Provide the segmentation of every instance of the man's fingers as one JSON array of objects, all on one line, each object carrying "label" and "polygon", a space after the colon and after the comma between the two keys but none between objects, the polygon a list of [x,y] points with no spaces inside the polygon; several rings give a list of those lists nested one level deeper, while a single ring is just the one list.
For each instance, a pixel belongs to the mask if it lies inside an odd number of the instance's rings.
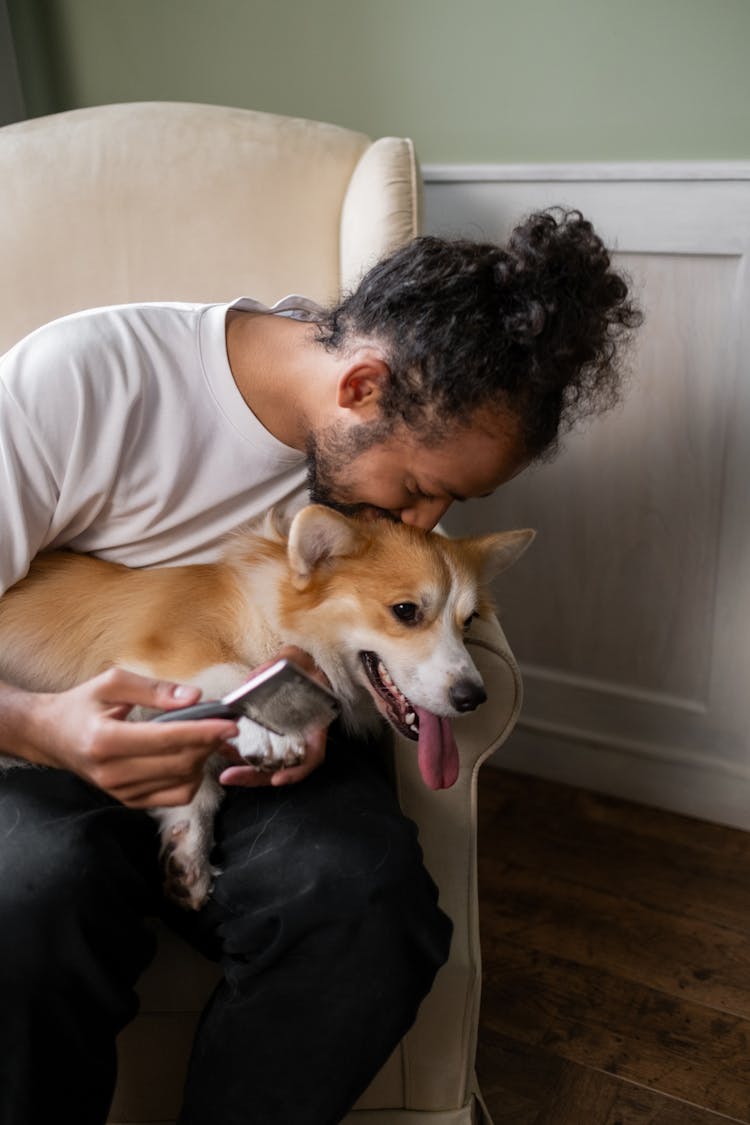
[{"label": "man's fingers", "polygon": [[142,767],[145,760],[154,759],[161,755],[177,756],[186,749],[193,748],[205,755],[232,738],[237,737],[239,729],[234,721],[221,719],[205,719],[168,723],[114,723],[110,726],[104,726],[98,733],[95,755],[103,760],[110,758],[126,758]]},{"label": "man's fingers", "polygon": [[214,745],[187,746],[165,756],[158,754],[126,758],[110,763],[96,772],[100,775],[97,783],[106,782],[100,786],[115,795],[124,804],[134,807],[149,807],[183,805],[191,802],[204,778],[204,768],[206,757],[214,752],[222,752],[226,744],[220,742]]},{"label": "man's fingers", "polygon": [[326,742],[326,731],[320,731],[321,739],[313,741],[309,737],[306,743],[306,757],[299,765],[283,768],[272,775],[270,783],[274,786],[281,786],[301,781],[321,765],[325,758]]},{"label": "man's fingers", "polygon": [[221,785],[253,788],[269,786],[274,775],[250,765],[234,765],[222,771],[218,779]]},{"label": "man's fingers", "polygon": [[188,806],[198,790],[198,783],[192,784],[188,783],[176,784],[174,778],[165,778],[162,784],[155,789],[147,787],[137,787],[117,793],[117,799],[130,808],[146,809]]},{"label": "man's fingers", "polygon": [[321,765],[325,757],[326,740],[325,731],[321,731],[318,738],[306,741],[306,756],[303,762],[295,766],[280,768],[271,773],[260,770],[252,766],[232,766],[222,771],[218,780],[222,785],[245,787],[281,786],[301,781]]},{"label": "man's fingers", "polygon": [[317,766],[306,762],[297,766],[291,767],[285,767],[271,775],[270,783],[273,787],[277,787],[295,783],[301,781],[311,773]]},{"label": "man's fingers", "polygon": [[173,709],[190,705],[198,700],[201,694],[200,689],[196,686],[149,678],[114,666],[91,681],[94,696],[102,702],[123,707],[123,700],[127,699],[131,706],[140,706],[163,710]]},{"label": "man's fingers", "polygon": [[[148,802],[152,805],[189,803],[200,785],[206,759],[238,731],[235,724],[220,720],[207,720],[170,724],[131,724],[105,720],[96,735],[84,749],[84,766],[81,771],[87,779],[125,804],[142,803],[141,798],[179,787],[182,795],[177,802],[172,795],[165,800],[160,798]],[[161,733],[166,726],[172,728]]]}]

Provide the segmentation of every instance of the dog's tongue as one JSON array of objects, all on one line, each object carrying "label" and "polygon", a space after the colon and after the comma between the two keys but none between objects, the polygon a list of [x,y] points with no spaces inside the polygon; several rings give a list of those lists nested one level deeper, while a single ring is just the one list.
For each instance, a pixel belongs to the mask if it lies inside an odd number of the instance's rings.
[{"label": "dog's tongue", "polygon": [[450,721],[444,718],[440,718],[428,711],[416,707],[419,723],[418,754],[418,762],[421,774],[426,785],[433,790],[449,788],[456,782],[459,771],[459,756]]}]

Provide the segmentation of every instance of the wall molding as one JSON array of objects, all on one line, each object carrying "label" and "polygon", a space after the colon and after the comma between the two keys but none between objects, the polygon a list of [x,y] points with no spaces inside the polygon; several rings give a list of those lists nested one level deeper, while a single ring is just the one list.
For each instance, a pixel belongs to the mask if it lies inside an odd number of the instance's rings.
[{"label": "wall molding", "polygon": [[553,726],[548,730],[543,723],[521,722],[505,745],[495,752],[489,763],[489,767],[504,768],[603,793],[745,830],[750,830],[750,771],[742,766],[715,760],[704,754],[693,754],[676,747],[671,753],[665,748],[631,742],[621,745],[601,737],[591,737],[590,732]]},{"label": "wall molding", "polygon": [[743,161],[659,162],[644,161],[619,163],[605,162],[530,164],[451,164],[437,163],[422,165],[422,173],[425,183],[508,182],[548,183],[589,182],[733,182],[750,180],[750,160]]},{"label": "wall molding", "polygon": [[465,534],[517,526],[536,526],[540,536],[533,552],[497,584],[500,614],[525,678],[525,704],[516,730],[494,759],[499,764],[750,830],[750,701],[745,672],[750,660],[750,523],[747,518],[747,482],[750,478],[750,318],[750,161],[540,164],[424,166],[426,233],[502,241],[523,215],[557,204],[581,209],[629,272],[647,313],[634,361],[634,375],[621,409],[572,436],[555,462],[518,477],[490,499],[453,510],[444,521],[450,533]]},{"label": "wall molding", "polygon": [[705,704],[694,699],[685,698],[664,692],[654,691],[636,687],[623,682],[617,683],[588,676],[571,674],[552,668],[526,662],[521,664],[521,670],[524,677],[535,681],[577,691],[584,691],[604,696],[615,696],[627,701],[648,705],[665,706],[697,715],[703,715],[706,711]]}]

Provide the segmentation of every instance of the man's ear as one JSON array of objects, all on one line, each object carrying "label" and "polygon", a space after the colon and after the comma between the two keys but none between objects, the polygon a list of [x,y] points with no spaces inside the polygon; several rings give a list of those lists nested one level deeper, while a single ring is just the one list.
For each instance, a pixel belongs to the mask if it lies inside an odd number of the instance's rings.
[{"label": "man's ear", "polygon": [[292,582],[296,589],[302,590],[308,585],[315,570],[323,564],[333,559],[353,554],[359,545],[361,532],[354,522],[338,512],[321,505],[308,505],[299,512],[292,522],[288,539],[288,554],[292,575]]},{"label": "man's ear", "polygon": [[359,347],[352,355],[346,367],[339,379],[337,387],[337,404],[339,408],[357,411],[360,420],[369,420],[370,414],[379,413],[381,396],[387,381],[391,376],[390,369],[381,352],[374,346]]}]

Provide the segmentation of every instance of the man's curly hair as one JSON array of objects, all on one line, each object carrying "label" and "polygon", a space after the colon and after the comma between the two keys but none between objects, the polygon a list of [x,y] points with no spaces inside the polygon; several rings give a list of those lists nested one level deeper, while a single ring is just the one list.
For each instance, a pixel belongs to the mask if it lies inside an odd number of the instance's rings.
[{"label": "man's curly hair", "polygon": [[452,425],[468,422],[477,410],[488,405],[508,410],[519,420],[529,461],[554,452],[559,436],[583,417],[609,408],[619,397],[622,346],[643,318],[629,296],[625,279],[611,268],[610,256],[590,223],[577,211],[554,209],[533,214],[513,231],[506,245],[420,236],[372,268],[352,293],[329,312],[320,327],[319,341],[335,350],[361,338],[377,340],[383,348],[392,376],[380,402],[386,421],[401,420],[429,440],[445,434]]}]

